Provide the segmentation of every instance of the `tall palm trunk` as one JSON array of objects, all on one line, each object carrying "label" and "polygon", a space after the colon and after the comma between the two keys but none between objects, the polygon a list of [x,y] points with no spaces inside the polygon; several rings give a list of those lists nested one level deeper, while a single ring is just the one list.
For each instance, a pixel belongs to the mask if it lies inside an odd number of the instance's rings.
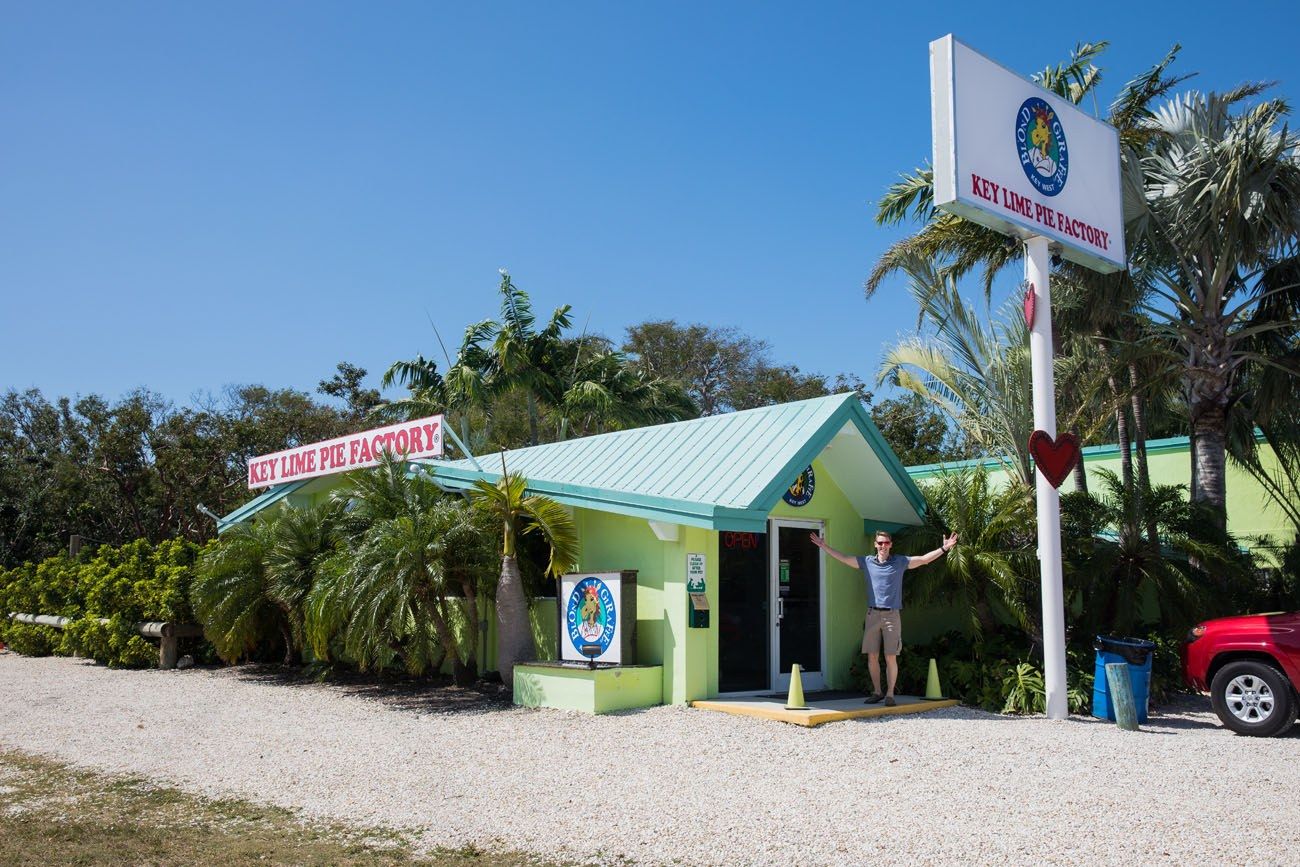
[{"label": "tall palm trunk", "polygon": [[1130,395],[1136,452],[1138,485],[1134,490],[1137,512],[1143,522],[1148,543],[1153,551],[1158,551],[1158,532],[1155,519],[1145,508],[1145,495],[1150,489],[1149,463],[1147,454],[1145,404],[1141,394],[1136,364],[1130,361],[1128,366],[1130,385]]},{"label": "tall palm trunk", "polygon": [[1126,491],[1133,491],[1133,473],[1131,445],[1128,427],[1127,415],[1123,403],[1120,399],[1121,394],[1114,376],[1108,376],[1107,381],[1112,395],[1116,400],[1115,419],[1118,443],[1120,450],[1122,480]]},{"label": "tall palm trunk", "polygon": [[502,571],[497,591],[496,614],[498,633],[498,666],[503,682],[507,688],[513,688],[513,668],[518,663],[532,660],[535,656],[535,648],[528,620],[528,612],[517,557],[512,555],[502,557]]},{"label": "tall palm trunk", "polygon": [[527,406],[530,437],[529,446],[536,446],[539,442],[539,412],[536,398],[530,389],[527,396]]},{"label": "tall palm trunk", "polygon": [[1192,480],[1191,501],[1210,507],[1211,520],[1221,533],[1226,530],[1225,462],[1226,454],[1226,407],[1213,401],[1196,401],[1191,404],[1192,435]]},{"label": "tall palm trunk", "polygon": [[1190,349],[1185,373],[1187,394],[1186,400],[1189,412],[1192,432],[1192,467],[1191,502],[1208,506],[1216,529],[1221,533],[1226,531],[1226,498],[1225,471],[1227,416],[1232,386],[1233,370],[1232,360],[1223,340],[1211,339],[1222,330],[1221,326],[1207,330],[1212,337]]},{"label": "tall palm trunk", "polygon": [[[1081,452],[1074,468],[1073,473],[1076,491],[1084,493],[1088,493],[1088,487],[1087,474],[1084,459]],[[1071,431],[1077,438],[1079,435],[1077,428]],[[1080,440],[1082,443],[1082,436]]]}]

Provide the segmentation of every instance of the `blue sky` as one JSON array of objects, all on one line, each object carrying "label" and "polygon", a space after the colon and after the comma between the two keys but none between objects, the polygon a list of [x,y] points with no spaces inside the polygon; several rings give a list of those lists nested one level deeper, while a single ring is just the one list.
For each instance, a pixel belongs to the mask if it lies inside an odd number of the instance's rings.
[{"label": "blue sky", "polygon": [[1297,95],[1296,14],[1291,3],[1253,2],[1232,16],[1223,3],[891,4],[888,12],[862,3],[16,3],[3,0],[0,17],[0,389],[38,387],[48,396],[99,393],[113,398],[145,385],[180,403],[235,382],[311,389],[343,359],[367,367],[375,380],[391,361],[421,352],[442,362],[430,321],[454,349],[466,324],[497,314],[497,268],[507,267],[543,313],[569,302],[577,325],[620,340],[627,325],[655,317],[734,326],[771,343],[773,360],[828,374],[851,371],[872,382],[884,348],[914,324],[915,313],[899,280],[867,302],[860,287],[873,261],[900,232],[875,227],[873,203],[897,174],[927,159],[930,149],[927,43],[949,32],[1022,75],[1066,59],[1076,42],[1106,39],[1104,100],[1179,41],[1181,71],[1200,73],[1191,85],[1220,90],[1246,80],[1277,80],[1276,95]]}]

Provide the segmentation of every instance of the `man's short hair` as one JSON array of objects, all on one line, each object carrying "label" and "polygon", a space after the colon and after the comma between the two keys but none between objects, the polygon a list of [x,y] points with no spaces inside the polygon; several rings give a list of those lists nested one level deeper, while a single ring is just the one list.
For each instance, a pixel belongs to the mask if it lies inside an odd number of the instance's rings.
[{"label": "man's short hair", "polygon": [[889,531],[879,529],[875,531],[875,536],[874,536],[877,540],[882,536],[886,537],[889,541],[893,542],[892,535]]}]

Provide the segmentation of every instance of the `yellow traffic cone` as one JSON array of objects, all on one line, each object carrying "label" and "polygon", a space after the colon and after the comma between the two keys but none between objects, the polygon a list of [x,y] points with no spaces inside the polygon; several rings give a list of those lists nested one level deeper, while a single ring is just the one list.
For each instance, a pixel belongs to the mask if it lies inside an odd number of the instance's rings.
[{"label": "yellow traffic cone", "polygon": [[929,667],[925,697],[927,699],[942,699],[943,697],[938,676],[936,660],[932,657],[929,662]]},{"label": "yellow traffic cone", "polygon": [[799,664],[792,664],[791,677],[787,700],[786,709],[808,709],[805,701],[803,689],[801,681],[801,670]]}]

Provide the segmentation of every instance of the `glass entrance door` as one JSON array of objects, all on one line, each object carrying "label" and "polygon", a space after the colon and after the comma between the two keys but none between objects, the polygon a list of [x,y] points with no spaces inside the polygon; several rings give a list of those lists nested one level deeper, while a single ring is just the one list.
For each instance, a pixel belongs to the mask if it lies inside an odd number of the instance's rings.
[{"label": "glass entrance door", "polygon": [[770,689],[770,670],[771,600],[768,562],[769,550],[767,533],[719,532],[719,605],[718,618],[719,636],[719,691],[724,693],[765,691]]},{"label": "glass entrance door", "polygon": [[776,616],[772,618],[770,660],[772,687],[779,692],[788,689],[792,664],[800,664],[803,689],[817,689],[823,687],[823,596],[822,553],[809,538],[810,533],[821,531],[821,522],[773,519],[770,523],[769,544],[770,600]]}]

